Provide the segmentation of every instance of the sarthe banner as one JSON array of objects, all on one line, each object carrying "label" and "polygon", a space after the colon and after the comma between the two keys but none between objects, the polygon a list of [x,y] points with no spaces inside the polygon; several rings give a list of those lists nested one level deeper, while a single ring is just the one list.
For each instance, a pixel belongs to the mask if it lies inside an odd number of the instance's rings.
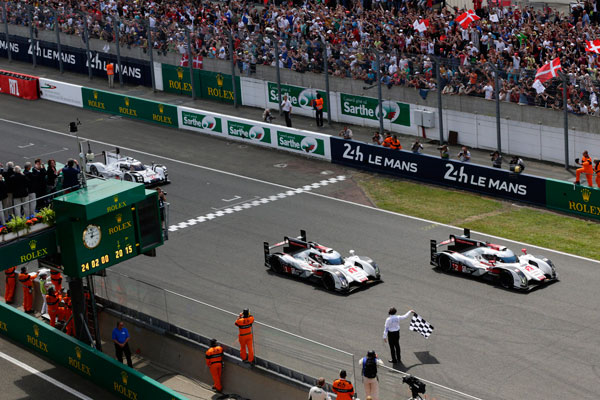
[{"label": "sarthe banner", "polygon": [[451,160],[445,160],[438,157],[387,148],[355,141],[331,137],[331,154],[332,162],[413,179],[472,191],[544,206],[546,205],[546,180],[540,177],[511,173],[510,171]]},{"label": "sarthe banner", "polygon": [[[127,57],[121,57],[121,68],[124,83],[152,87],[151,68],[149,61],[135,59]],[[88,75],[88,62],[85,49],[62,45],[61,50],[64,70]],[[38,41],[35,50],[37,64],[59,69],[59,57],[57,44],[52,42]],[[29,43],[29,38],[10,35],[10,47],[12,58],[16,60],[31,63],[33,62],[33,46]],[[106,79],[106,65],[111,62],[115,65],[115,80],[118,81],[118,75],[117,56],[113,54],[91,51],[91,63],[93,75]],[[0,40],[0,57],[8,58],[8,44],[3,36]]]}]

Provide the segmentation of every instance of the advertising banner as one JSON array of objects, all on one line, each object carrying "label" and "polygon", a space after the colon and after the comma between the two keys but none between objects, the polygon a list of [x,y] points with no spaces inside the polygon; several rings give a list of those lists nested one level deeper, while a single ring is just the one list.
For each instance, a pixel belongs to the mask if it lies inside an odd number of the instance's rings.
[{"label": "advertising banner", "polygon": [[39,78],[41,98],[47,100],[61,103],[81,108],[83,107],[82,92],[82,86],[67,83],[44,78]]},{"label": "advertising banner", "polygon": [[[358,96],[348,94],[340,93],[341,110],[341,114],[352,117],[369,119],[374,120],[378,120],[379,112],[379,108],[378,99],[374,98]],[[393,124],[406,126],[410,126],[410,105],[398,102],[385,100],[382,104],[384,119]]]},{"label": "advertising banner", "polygon": [[[121,57],[123,79],[124,83],[152,87],[151,67],[149,61],[135,59],[127,57]],[[61,50],[64,70],[88,75],[88,61],[85,49],[70,46],[62,45]],[[43,41],[37,41],[35,48],[36,64],[59,69],[59,56],[56,43]],[[116,55],[91,50],[91,60],[92,72],[94,76],[106,78],[106,65],[111,62],[115,65],[115,80],[118,80],[118,68]],[[33,46],[29,43],[29,38],[11,35],[10,40],[11,55],[14,60],[32,63]],[[8,58],[8,45],[4,37],[0,41],[0,57]]]},{"label": "advertising banner", "polygon": [[277,129],[277,148],[289,151],[294,151],[312,155],[314,156],[329,157],[329,152],[326,145],[328,138],[326,135],[322,135],[316,136],[319,134],[304,134],[281,130]]},{"label": "advertising banner", "polygon": [[180,115],[179,117],[181,122],[182,128],[196,130],[210,134],[224,134],[224,123],[222,118],[216,114],[208,113],[202,111],[189,109],[189,111],[180,107]]},{"label": "advertising banner", "polygon": [[450,160],[445,160],[437,157],[400,150],[392,150],[385,147],[331,137],[331,156],[332,162],[355,167],[448,186],[544,206],[546,205],[546,179],[522,174],[515,174],[505,170],[498,169]]},{"label": "advertising banner", "polygon": [[83,343],[78,341],[35,318],[19,311],[4,303],[0,303],[0,335],[11,338],[25,347],[67,368],[100,386],[117,397],[131,399],[185,399],[185,397],[138,372],[109,357],[101,352]]},{"label": "advertising banner", "polygon": [[177,107],[172,105],[161,103],[135,97],[124,96],[122,95],[83,87],[82,90],[83,107],[89,109],[120,115],[131,118],[135,118],[172,127],[178,127],[177,111]]},{"label": "advertising banner", "polygon": [[[194,78],[194,82],[196,90],[196,96],[199,98],[224,102],[234,104],[234,94],[231,76],[232,75],[197,69],[193,69]],[[166,64],[162,64],[162,69],[163,89],[165,92],[181,94],[192,95],[192,90],[189,67],[180,67]],[[235,81],[239,104],[242,104],[242,93],[241,89],[240,78],[236,76]]]},{"label": "advertising banner", "polygon": [[47,230],[35,235],[30,235],[25,238],[14,241],[10,245],[0,246],[0,271],[9,268],[13,266],[22,264],[44,257],[55,254],[57,250],[56,230]]},{"label": "advertising banner", "polygon": [[572,183],[550,179],[546,179],[546,206],[551,209],[579,215],[587,218],[600,219],[600,190],[582,185],[575,185]]},{"label": "advertising banner", "polygon": [[0,70],[0,93],[4,93],[29,100],[34,100],[39,98],[38,82],[38,78],[31,76],[3,70]]},{"label": "advertising banner", "polygon": [[[312,88],[305,88],[297,86],[287,85],[281,84],[281,99],[286,93],[293,107],[293,113],[297,113],[305,115],[311,115],[314,111],[313,102],[316,98],[317,93],[321,95],[321,97],[324,101],[323,105],[324,115],[326,115],[327,105],[326,92]],[[277,87],[277,83],[267,82],[267,98],[268,106],[272,108],[279,108],[279,100]]]},{"label": "advertising banner", "polygon": [[251,124],[246,123],[233,120],[228,120],[227,123],[228,128],[227,135],[237,137],[243,139],[249,139],[253,141],[261,142],[265,144],[271,144],[271,129],[263,125]]}]

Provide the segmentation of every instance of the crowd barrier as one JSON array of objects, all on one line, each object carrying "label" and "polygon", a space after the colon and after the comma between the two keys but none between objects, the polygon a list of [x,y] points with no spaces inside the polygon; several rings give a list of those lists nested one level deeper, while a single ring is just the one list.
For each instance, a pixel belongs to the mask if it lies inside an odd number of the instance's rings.
[{"label": "crowd barrier", "polygon": [[38,81],[36,77],[4,70],[0,70],[0,93],[5,93],[28,100],[34,100],[39,98]]},{"label": "crowd barrier", "polygon": [[10,338],[27,348],[78,374],[91,381],[118,397],[130,399],[185,399],[185,397],[138,372],[109,357],[101,352],[67,335],[31,316],[0,302],[0,334]]}]

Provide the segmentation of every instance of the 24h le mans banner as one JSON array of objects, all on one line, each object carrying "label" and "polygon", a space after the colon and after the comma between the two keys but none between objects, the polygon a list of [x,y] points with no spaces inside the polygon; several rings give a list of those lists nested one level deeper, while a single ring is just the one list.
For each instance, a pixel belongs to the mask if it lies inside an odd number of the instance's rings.
[{"label": "24h le mans banner", "polygon": [[[374,120],[378,120],[379,110],[378,99],[374,98],[358,96],[340,93],[341,107],[341,114],[358,118],[362,118]],[[389,121],[393,124],[410,126],[410,105],[408,104],[385,100],[382,104],[384,119]]]}]

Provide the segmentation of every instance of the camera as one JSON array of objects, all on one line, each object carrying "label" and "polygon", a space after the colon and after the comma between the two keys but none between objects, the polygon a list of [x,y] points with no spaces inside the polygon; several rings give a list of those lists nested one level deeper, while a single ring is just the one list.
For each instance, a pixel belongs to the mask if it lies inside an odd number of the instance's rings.
[{"label": "camera", "polygon": [[402,381],[409,386],[411,393],[412,398],[420,398],[419,394],[424,394],[426,390],[426,384],[421,381],[417,378],[411,375],[410,375],[403,377]]},{"label": "camera", "polygon": [[575,163],[578,164],[580,163],[580,159],[579,158],[575,158]]}]

